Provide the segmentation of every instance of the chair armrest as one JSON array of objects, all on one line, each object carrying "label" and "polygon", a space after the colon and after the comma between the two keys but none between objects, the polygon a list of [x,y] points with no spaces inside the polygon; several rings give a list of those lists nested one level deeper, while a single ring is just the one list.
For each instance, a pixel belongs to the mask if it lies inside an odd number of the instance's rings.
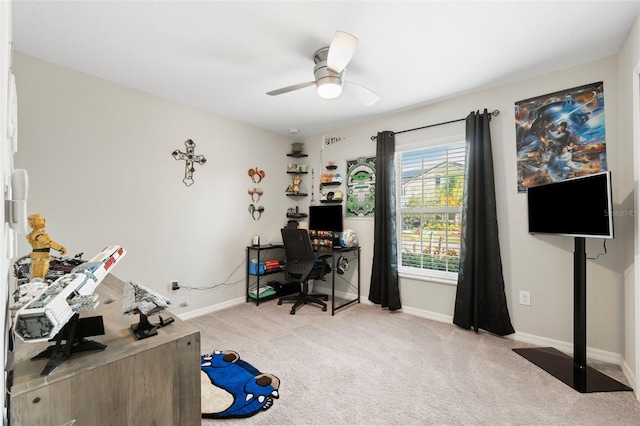
[{"label": "chair armrest", "polygon": [[315,279],[320,279],[324,280],[325,275],[327,275],[332,270],[331,266],[327,261],[327,259],[332,257],[334,255],[330,254],[322,254],[316,257],[316,262],[321,262],[320,271],[318,271],[318,273],[319,277]]}]

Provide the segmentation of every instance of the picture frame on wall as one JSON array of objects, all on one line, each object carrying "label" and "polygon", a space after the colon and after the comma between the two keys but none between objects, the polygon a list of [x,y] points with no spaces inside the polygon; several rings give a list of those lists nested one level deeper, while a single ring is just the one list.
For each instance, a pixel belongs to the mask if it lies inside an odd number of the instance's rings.
[{"label": "picture frame on wall", "polygon": [[515,102],[515,113],[518,193],[526,193],[527,187],[550,183],[600,172],[607,171],[603,81],[585,85]]},{"label": "picture frame on wall", "polygon": [[346,187],[347,193],[346,212],[345,216],[348,218],[373,218],[375,206],[375,180],[376,182],[375,156],[367,157],[363,156],[355,159],[346,161],[346,168],[347,172]]}]

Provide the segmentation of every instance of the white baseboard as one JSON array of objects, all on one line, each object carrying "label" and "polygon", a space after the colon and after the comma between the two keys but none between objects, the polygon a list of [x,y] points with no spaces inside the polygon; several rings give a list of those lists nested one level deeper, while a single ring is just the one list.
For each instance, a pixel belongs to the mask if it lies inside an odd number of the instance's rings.
[{"label": "white baseboard", "polygon": [[401,310],[405,313],[415,316],[436,321],[444,323],[453,324],[453,317],[448,315],[432,312],[410,307],[403,306]]},{"label": "white baseboard", "polygon": [[[560,351],[570,355],[573,354],[573,343],[548,338],[521,332],[515,332],[517,333],[505,337],[518,341],[544,347],[546,346],[550,346]],[[587,357],[597,360],[622,366],[624,360],[621,354],[594,348],[587,347]]]},{"label": "white baseboard", "polygon": [[[551,346],[560,351],[569,354],[573,354],[573,343],[566,342],[526,333],[516,331],[516,333],[504,337],[521,342],[535,345],[545,347]],[[631,370],[624,360],[621,354],[587,347],[587,357],[600,361],[611,363],[620,366],[630,384],[636,382]],[[405,306],[401,310],[408,314],[428,319],[445,323],[452,324],[454,320],[452,316],[442,314]]]},{"label": "white baseboard", "polygon": [[244,296],[235,299],[217,304],[203,308],[193,310],[180,314],[175,315],[182,320],[188,320],[204,315],[222,310],[237,305],[247,302]]},{"label": "white baseboard", "polygon": [[[622,365],[621,366],[622,371],[629,384],[629,386],[633,388],[636,382],[636,377],[630,367],[626,361],[623,361]],[[636,397],[640,402],[640,390],[634,388],[634,392]]]}]

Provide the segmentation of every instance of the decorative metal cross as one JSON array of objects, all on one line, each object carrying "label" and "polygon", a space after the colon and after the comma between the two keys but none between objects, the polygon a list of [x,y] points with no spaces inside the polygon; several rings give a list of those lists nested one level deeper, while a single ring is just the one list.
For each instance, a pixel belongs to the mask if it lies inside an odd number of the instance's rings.
[{"label": "decorative metal cross", "polygon": [[193,174],[195,171],[194,162],[198,163],[201,165],[205,164],[207,160],[203,155],[195,155],[194,150],[196,145],[190,138],[185,142],[186,148],[186,153],[182,152],[178,150],[173,151],[172,156],[177,160],[185,160],[185,177],[183,181],[187,187],[194,183]]}]

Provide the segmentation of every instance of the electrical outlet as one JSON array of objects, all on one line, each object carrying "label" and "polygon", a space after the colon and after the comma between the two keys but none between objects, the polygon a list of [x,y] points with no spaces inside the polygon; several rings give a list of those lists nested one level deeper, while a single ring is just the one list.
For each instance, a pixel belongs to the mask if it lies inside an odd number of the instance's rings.
[{"label": "electrical outlet", "polygon": [[170,286],[171,291],[173,292],[177,291],[180,287],[179,286],[178,281],[171,281]]},{"label": "electrical outlet", "polygon": [[530,292],[528,291],[520,291],[520,304],[523,305],[530,306],[531,304]]}]

